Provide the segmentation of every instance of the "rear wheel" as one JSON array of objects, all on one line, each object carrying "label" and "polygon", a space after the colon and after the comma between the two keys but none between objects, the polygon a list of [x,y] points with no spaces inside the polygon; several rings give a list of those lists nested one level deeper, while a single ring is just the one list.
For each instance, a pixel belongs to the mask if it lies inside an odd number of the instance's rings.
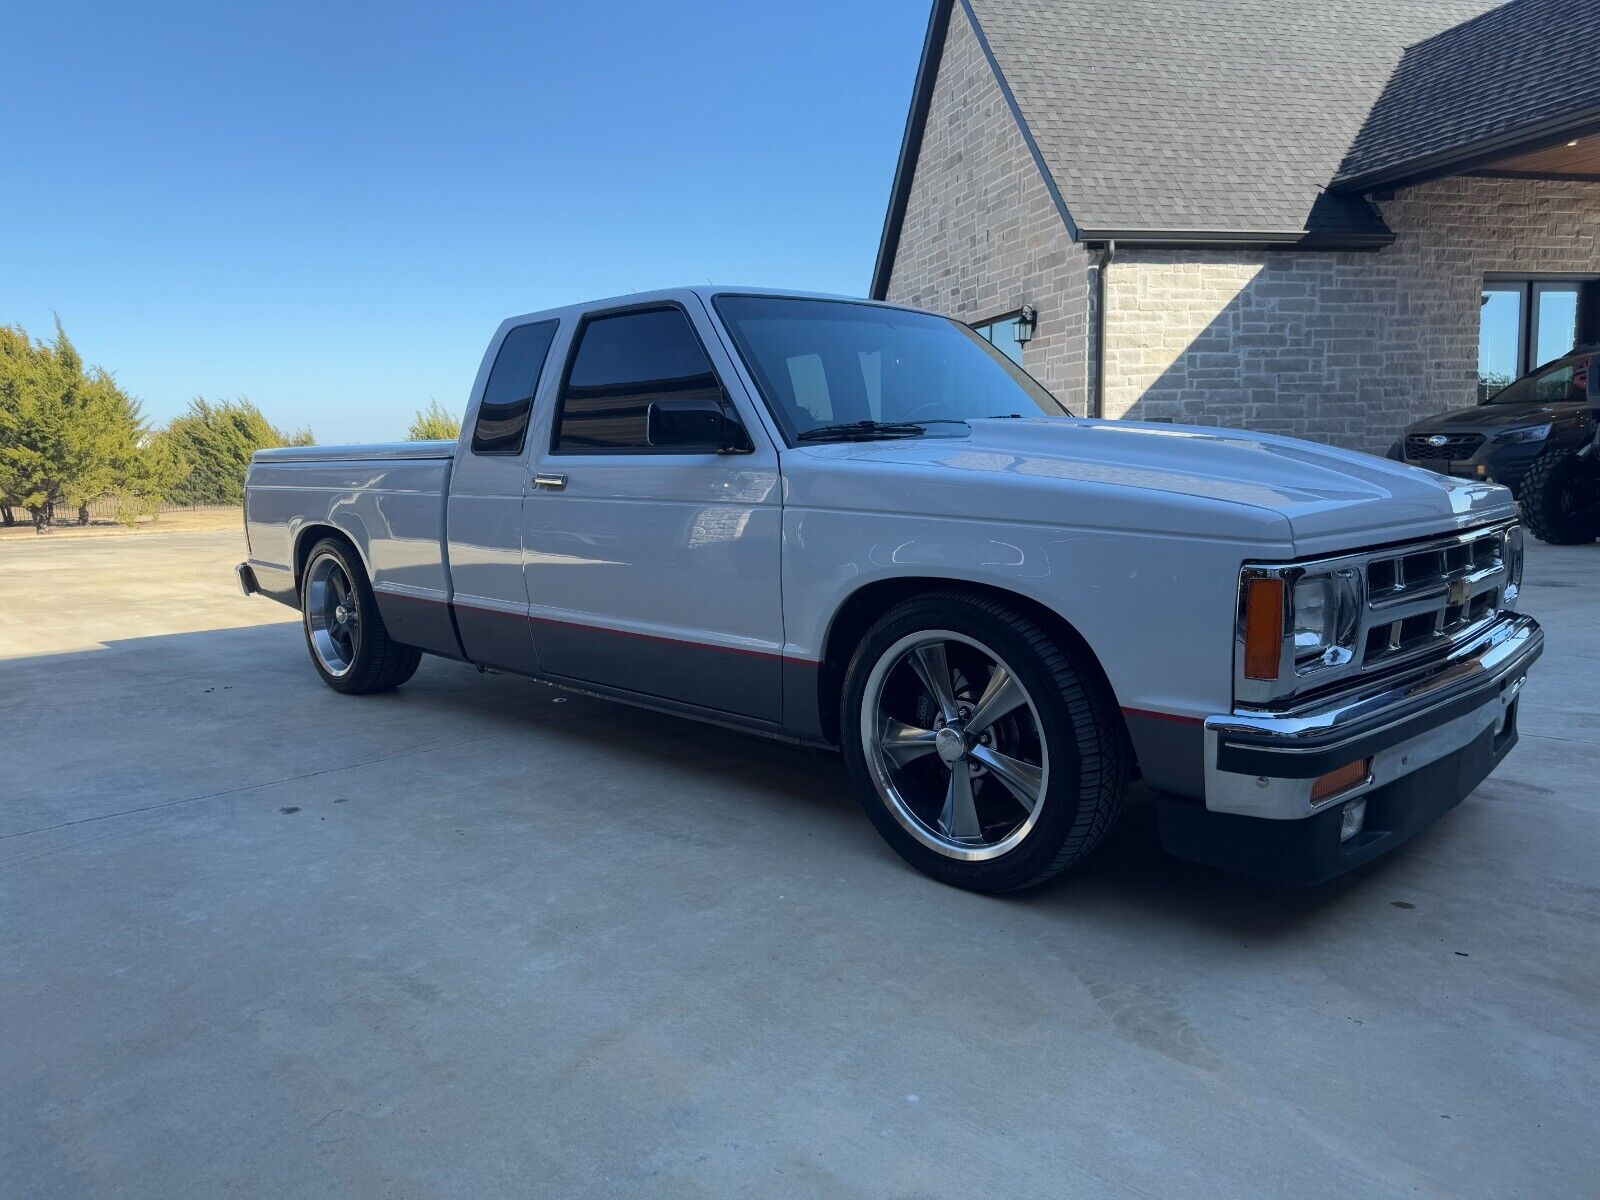
[{"label": "rear wheel", "polygon": [[304,630],[314,667],[331,688],[349,694],[367,694],[397,688],[414,674],[420,662],[421,651],[390,639],[363,568],[345,544],[329,537],[312,548],[302,580],[301,595]]},{"label": "rear wheel", "polygon": [[1526,475],[1518,492],[1524,518],[1531,532],[1540,539],[1550,544],[1581,544],[1593,541],[1600,535],[1600,465],[1590,459],[1579,458],[1573,450],[1546,451],[1537,459]]},{"label": "rear wheel", "polygon": [[843,747],[859,800],[881,835],[909,863],[938,880],[977,891],[1002,892],[1041,883],[1088,856],[1113,823],[1129,776],[1125,736],[1107,688],[1079,651],[1003,604],[962,593],[942,593],[908,600],[890,611],[869,631],[852,660],[845,683]]}]

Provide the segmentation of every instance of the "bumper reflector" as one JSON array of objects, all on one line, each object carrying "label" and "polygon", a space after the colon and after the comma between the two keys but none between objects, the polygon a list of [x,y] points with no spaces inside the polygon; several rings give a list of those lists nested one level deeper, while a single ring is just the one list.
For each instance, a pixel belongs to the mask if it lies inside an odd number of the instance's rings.
[{"label": "bumper reflector", "polygon": [[1367,758],[1347,764],[1323,775],[1314,782],[1311,794],[1311,800],[1314,804],[1357,786],[1365,781],[1370,771],[1371,759]]},{"label": "bumper reflector", "polygon": [[1363,829],[1366,806],[1366,800],[1362,798],[1351,803],[1342,811],[1341,820],[1340,838],[1341,842],[1347,841]]}]

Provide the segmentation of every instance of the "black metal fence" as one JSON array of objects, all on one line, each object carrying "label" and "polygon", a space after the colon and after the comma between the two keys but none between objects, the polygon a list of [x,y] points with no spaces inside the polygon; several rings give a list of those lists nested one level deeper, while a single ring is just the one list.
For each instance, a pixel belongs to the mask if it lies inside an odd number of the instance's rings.
[{"label": "black metal fence", "polygon": [[[128,502],[111,496],[90,503],[86,508],[91,522],[115,520],[127,510]],[[193,511],[199,508],[217,507],[206,505],[200,506],[179,504],[161,500],[153,509],[143,505],[143,511],[152,511],[156,514]],[[61,523],[71,523],[79,520],[81,513],[72,511],[64,511],[58,507],[55,519]]]},{"label": "black metal fence", "polygon": [[[53,516],[53,524],[57,526],[72,526],[84,523],[97,524],[125,522],[135,518],[141,519],[173,513],[187,513],[223,509],[236,506],[214,505],[187,505],[163,501],[153,506],[133,503],[125,499],[106,497],[92,502],[80,509],[57,504]],[[29,510],[20,506],[9,506],[9,516],[15,526],[31,526],[34,521]]]}]

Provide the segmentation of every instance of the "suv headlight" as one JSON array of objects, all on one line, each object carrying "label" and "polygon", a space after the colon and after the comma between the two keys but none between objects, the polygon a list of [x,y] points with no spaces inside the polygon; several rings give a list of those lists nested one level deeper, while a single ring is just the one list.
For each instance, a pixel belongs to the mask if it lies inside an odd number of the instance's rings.
[{"label": "suv headlight", "polygon": [[1552,423],[1546,423],[1542,425],[1522,429],[1512,430],[1495,435],[1494,441],[1504,444],[1530,443],[1542,441],[1547,439],[1552,429]]}]

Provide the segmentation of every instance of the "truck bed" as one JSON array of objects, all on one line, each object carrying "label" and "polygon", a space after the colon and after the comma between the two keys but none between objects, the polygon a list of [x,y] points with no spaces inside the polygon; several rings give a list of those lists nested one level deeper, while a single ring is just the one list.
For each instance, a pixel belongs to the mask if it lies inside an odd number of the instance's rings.
[{"label": "truck bed", "polygon": [[296,568],[317,541],[337,531],[355,547],[367,570],[381,612],[398,639],[437,653],[459,654],[447,607],[451,597],[446,546],[446,505],[456,443],[443,440],[363,445],[291,447],[256,452],[247,475],[245,509],[248,564],[259,592],[297,607]]}]

